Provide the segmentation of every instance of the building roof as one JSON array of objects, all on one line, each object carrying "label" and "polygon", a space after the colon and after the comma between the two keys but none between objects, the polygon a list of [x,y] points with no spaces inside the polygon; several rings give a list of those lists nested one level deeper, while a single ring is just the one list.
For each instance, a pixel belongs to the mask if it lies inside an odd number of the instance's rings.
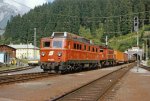
[{"label": "building roof", "polygon": [[28,49],[26,48],[30,49],[34,49],[34,48],[38,49],[40,48],[33,46],[35,45],[31,45],[33,44],[31,43],[27,45],[28,44],[24,44],[20,43],[22,44],[10,44],[9,46],[14,48],[17,49]]},{"label": "building roof", "polygon": [[17,49],[8,45],[0,45],[0,47],[4,47],[4,46],[9,48],[13,48],[11,49],[15,50]]}]

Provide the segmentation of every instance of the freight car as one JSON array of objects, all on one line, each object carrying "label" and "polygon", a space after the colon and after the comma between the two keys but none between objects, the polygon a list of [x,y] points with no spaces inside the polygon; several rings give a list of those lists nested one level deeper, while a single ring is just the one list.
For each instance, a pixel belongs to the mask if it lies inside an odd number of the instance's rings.
[{"label": "freight car", "polygon": [[89,40],[80,36],[66,32],[53,32],[53,33],[51,36],[51,37],[42,38],[41,40],[40,49],[40,64],[41,68],[45,71],[53,71],[61,73],[66,72],[76,71],[80,71],[84,69],[90,69],[101,68],[102,66],[106,66],[115,64],[114,54],[114,50],[104,46],[101,46],[95,45]]},{"label": "freight car", "polygon": [[114,50],[114,54],[115,64],[121,64],[129,62],[128,61],[128,54],[122,52],[117,50]]}]

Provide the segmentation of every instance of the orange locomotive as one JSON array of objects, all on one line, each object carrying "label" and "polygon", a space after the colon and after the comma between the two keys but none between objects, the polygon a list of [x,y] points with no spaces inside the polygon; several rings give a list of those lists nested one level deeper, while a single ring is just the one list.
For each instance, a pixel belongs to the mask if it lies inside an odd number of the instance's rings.
[{"label": "orange locomotive", "polygon": [[89,40],[71,33],[65,32],[53,32],[52,36],[51,37],[43,38],[41,40],[40,52],[40,56],[41,68],[45,71],[55,71],[60,73],[64,72],[79,71],[77,70],[88,69],[94,69],[98,67],[100,68],[103,65],[111,65],[115,63],[114,54],[114,50],[110,49],[107,48],[107,47],[95,45]]}]

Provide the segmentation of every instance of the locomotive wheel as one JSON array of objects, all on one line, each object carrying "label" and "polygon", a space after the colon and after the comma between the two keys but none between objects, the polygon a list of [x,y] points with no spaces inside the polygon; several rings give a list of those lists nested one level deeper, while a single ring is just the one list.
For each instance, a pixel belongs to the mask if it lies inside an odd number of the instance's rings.
[{"label": "locomotive wheel", "polygon": [[66,72],[64,70],[60,70],[56,73],[63,74]]},{"label": "locomotive wheel", "polygon": [[48,72],[50,70],[46,69],[43,69],[44,72]]},{"label": "locomotive wheel", "polygon": [[98,67],[98,69],[102,68],[102,66],[99,62]]}]

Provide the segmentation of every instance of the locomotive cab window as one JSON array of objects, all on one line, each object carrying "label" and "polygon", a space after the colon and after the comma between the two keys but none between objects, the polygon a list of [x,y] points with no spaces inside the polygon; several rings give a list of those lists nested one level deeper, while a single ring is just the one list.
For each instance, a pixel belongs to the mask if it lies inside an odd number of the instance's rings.
[{"label": "locomotive cab window", "polygon": [[53,41],[53,48],[62,48],[62,41]]},{"label": "locomotive cab window", "polygon": [[50,42],[43,42],[43,47],[50,47]]}]

